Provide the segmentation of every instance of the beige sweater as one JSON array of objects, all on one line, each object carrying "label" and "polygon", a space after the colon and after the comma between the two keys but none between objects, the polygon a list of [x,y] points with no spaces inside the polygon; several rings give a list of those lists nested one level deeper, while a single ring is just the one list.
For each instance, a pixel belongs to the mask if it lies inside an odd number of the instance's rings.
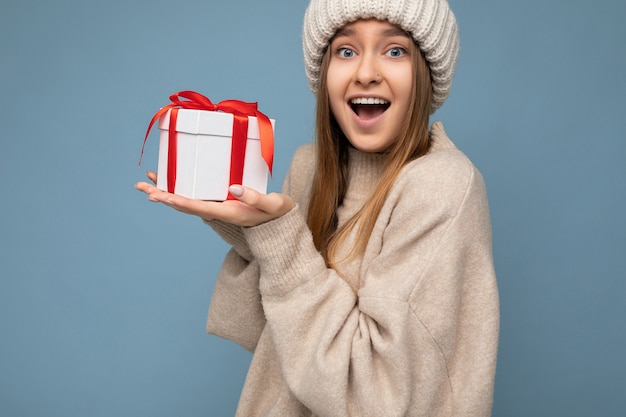
[{"label": "beige sweater", "polygon": [[[207,331],[234,341],[254,353],[236,416],[330,416],[429,416],[489,416],[491,412],[499,325],[499,304],[492,258],[490,221],[486,193],[481,174],[447,137],[439,122],[431,126],[432,148],[428,154],[408,164],[395,183],[379,216],[364,255],[336,271],[328,268],[314,246],[304,216],[313,169],[314,149],[308,144],[296,151],[283,190],[297,201],[298,207],[276,220],[252,228],[241,228],[217,222],[209,223],[232,247],[217,279],[209,311]],[[350,184],[344,203],[338,213],[340,223],[346,221],[365,203],[382,168],[383,156],[350,151]]]}]

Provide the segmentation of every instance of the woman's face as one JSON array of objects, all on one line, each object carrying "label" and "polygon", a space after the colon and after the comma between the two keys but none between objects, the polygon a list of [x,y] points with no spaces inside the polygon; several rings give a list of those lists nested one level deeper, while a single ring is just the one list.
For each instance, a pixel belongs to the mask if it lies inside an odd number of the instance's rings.
[{"label": "woman's face", "polygon": [[327,74],[327,87],[331,111],[345,135],[354,147],[365,152],[383,152],[396,140],[403,122],[407,118],[413,83],[412,59],[410,55],[412,40],[403,30],[385,21],[371,20],[359,20],[345,26],[337,32],[330,45],[331,56]]}]

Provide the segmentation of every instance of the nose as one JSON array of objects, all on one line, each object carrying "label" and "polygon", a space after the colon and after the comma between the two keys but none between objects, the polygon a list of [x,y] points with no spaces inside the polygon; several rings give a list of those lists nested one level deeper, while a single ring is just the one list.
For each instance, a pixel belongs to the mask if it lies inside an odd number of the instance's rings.
[{"label": "nose", "polygon": [[355,75],[355,80],[358,84],[365,85],[376,84],[380,82],[381,78],[380,71],[378,67],[376,58],[372,53],[368,53],[361,56]]}]

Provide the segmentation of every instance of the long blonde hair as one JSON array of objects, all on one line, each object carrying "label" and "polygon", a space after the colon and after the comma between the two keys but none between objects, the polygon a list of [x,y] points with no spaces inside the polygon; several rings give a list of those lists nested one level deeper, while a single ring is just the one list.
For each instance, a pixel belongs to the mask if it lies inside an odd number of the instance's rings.
[{"label": "long blonde hair", "polygon": [[346,224],[339,228],[336,210],[342,203],[348,188],[349,142],[331,112],[327,87],[327,76],[331,53],[327,49],[323,55],[320,70],[320,86],[317,98],[316,123],[316,168],[312,185],[307,215],[307,223],[312,233],[315,245],[331,268],[341,261],[334,259],[337,249],[353,229],[358,226],[356,243],[345,260],[359,255],[364,252],[375,223],[387,196],[401,169],[410,161],[423,155],[428,151],[430,144],[428,125],[432,90],[429,68],[421,51],[415,44],[411,43],[411,54],[414,79],[408,114],[397,138],[386,152],[385,167],[378,183],[370,199]]}]

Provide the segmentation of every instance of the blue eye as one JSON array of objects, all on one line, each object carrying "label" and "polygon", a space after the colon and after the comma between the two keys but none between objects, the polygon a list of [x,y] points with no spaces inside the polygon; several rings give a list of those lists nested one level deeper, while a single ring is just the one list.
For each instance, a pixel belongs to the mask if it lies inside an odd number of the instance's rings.
[{"label": "blue eye", "polygon": [[386,55],[392,57],[397,58],[395,57],[400,57],[406,54],[406,50],[403,48],[399,47],[395,47],[390,49],[386,52]]},{"label": "blue eye", "polygon": [[350,58],[354,56],[355,54],[356,53],[352,50],[348,48],[342,47],[344,48],[339,48],[337,52],[340,57],[345,58]]}]

